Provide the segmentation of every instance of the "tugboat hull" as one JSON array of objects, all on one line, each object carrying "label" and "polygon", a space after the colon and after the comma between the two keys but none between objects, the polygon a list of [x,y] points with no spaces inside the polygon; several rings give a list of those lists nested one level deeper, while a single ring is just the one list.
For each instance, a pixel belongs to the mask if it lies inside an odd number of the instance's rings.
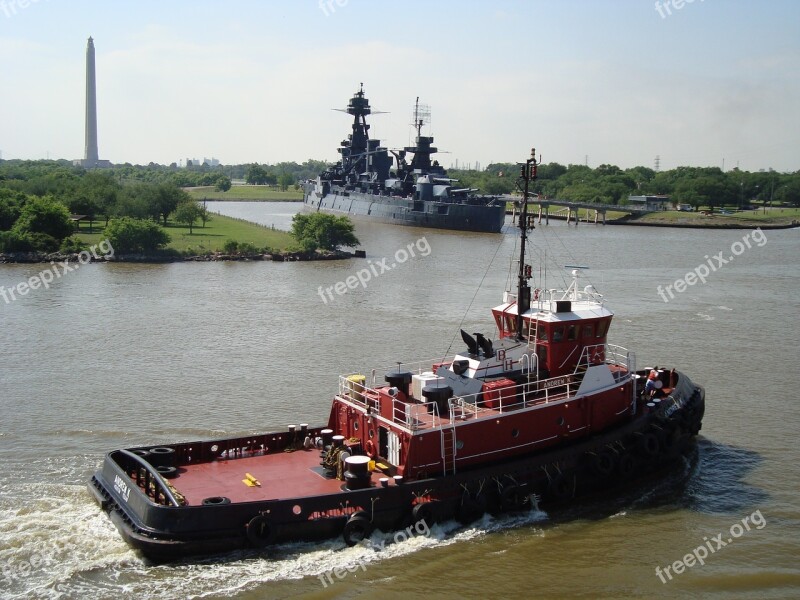
[{"label": "tugboat hull", "polygon": [[[435,522],[454,518],[466,524],[487,512],[498,513],[525,510],[535,503],[543,507],[564,505],[574,498],[614,484],[634,481],[640,476],[676,461],[691,445],[701,427],[705,404],[704,390],[679,373],[679,383],[668,399],[654,410],[638,399],[637,416],[612,429],[554,449],[449,475],[382,485],[377,474],[366,489],[349,490],[338,479],[326,479],[322,473],[307,491],[293,489],[291,480],[279,489],[258,493],[267,500],[242,501],[241,497],[212,497],[173,506],[170,497],[215,492],[212,484],[204,490],[193,485],[213,471],[219,480],[226,473],[238,478],[260,461],[272,464],[290,456],[292,470],[302,464],[314,471],[319,460],[316,448],[287,453],[288,433],[182,444],[157,448],[109,452],[101,469],[92,478],[89,486],[97,502],[106,510],[126,541],[148,558],[158,562],[173,561],[188,556],[265,547],[288,541],[324,539],[343,535],[345,542],[352,545],[376,528],[385,531],[399,530],[424,520],[428,527]],[[168,455],[168,463],[153,467],[154,456]],[[329,491],[319,493],[324,485]],[[311,488],[317,492],[304,495]]]}]

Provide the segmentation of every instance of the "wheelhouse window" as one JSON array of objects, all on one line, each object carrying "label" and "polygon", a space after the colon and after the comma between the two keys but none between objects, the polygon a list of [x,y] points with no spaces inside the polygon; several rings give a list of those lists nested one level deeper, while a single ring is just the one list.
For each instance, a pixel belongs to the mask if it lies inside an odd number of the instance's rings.
[{"label": "wheelhouse window", "polygon": [[608,320],[602,320],[597,323],[596,334],[596,338],[600,338],[604,337],[607,331],[608,327]]},{"label": "wheelhouse window", "polygon": [[548,341],[548,336],[547,329],[544,325],[540,324],[539,325],[537,331],[537,335],[538,341],[540,341],[544,342]]},{"label": "wheelhouse window", "polygon": [[573,341],[577,340],[578,335],[577,326],[575,325],[570,325],[567,329],[567,340],[569,341]]},{"label": "wheelhouse window", "polygon": [[593,337],[594,329],[594,327],[592,323],[583,325],[583,338],[589,338]]},{"label": "wheelhouse window", "polygon": [[506,323],[506,328],[507,332],[512,333],[516,332],[516,317],[513,315],[505,315]]},{"label": "wheelhouse window", "polygon": [[553,329],[553,335],[552,342],[559,342],[563,341],[564,337],[564,326],[559,326],[554,328]]}]

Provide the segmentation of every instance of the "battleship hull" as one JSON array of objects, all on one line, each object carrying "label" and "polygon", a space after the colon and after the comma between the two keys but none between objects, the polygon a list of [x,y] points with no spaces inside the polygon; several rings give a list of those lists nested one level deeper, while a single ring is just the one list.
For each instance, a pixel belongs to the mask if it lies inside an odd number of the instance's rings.
[{"label": "battleship hull", "polygon": [[505,220],[505,203],[499,200],[494,204],[476,203],[416,202],[412,199],[394,196],[384,196],[352,191],[330,192],[320,197],[310,185],[304,196],[304,208],[308,211],[318,211],[340,215],[345,215],[355,220],[376,222],[397,225],[478,232],[497,233],[501,231]]}]

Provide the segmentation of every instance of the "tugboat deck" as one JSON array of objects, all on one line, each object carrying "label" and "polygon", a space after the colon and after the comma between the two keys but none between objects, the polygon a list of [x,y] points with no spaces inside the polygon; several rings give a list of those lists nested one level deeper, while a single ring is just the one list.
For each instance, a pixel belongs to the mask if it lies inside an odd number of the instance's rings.
[{"label": "tugboat deck", "polygon": [[[169,481],[185,498],[187,505],[200,505],[205,497],[226,496],[234,503],[274,500],[340,493],[344,484],[340,480],[326,478],[320,464],[319,449],[310,449],[291,452],[272,453],[231,459],[221,459],[180,467],[178,476]],[[249,472],[262,485],[251,487],[243,482]],[[380,470],[372,474],[372,483],[377,486],[381,477],[385,476]]]}]

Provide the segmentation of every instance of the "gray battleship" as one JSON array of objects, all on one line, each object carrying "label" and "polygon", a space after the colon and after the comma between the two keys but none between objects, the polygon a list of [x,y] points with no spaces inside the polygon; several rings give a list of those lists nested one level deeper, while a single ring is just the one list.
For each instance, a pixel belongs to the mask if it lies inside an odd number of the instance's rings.
[{"label": "gray battleship", "polygon": [[418,98],[415,106],[414,121],[416,132],[415,145],[396,151],[380,146],[380,140],[369,138],[366,116],[372,112],[362,84],[343,111],[353,116],[352,132],[338,149],[341,159],[313,180],[307,181],[304,186],[304,209],[346,215],[355,219],[409,226],[496,233],[501,231],[505,217],[505,201],[497,196],[477,195],[477,189],[456,187],[457,180],[449,178],[445,169],[430,157],[438,151],[433,145],[433,136],[422,136],[424,120]]}]

